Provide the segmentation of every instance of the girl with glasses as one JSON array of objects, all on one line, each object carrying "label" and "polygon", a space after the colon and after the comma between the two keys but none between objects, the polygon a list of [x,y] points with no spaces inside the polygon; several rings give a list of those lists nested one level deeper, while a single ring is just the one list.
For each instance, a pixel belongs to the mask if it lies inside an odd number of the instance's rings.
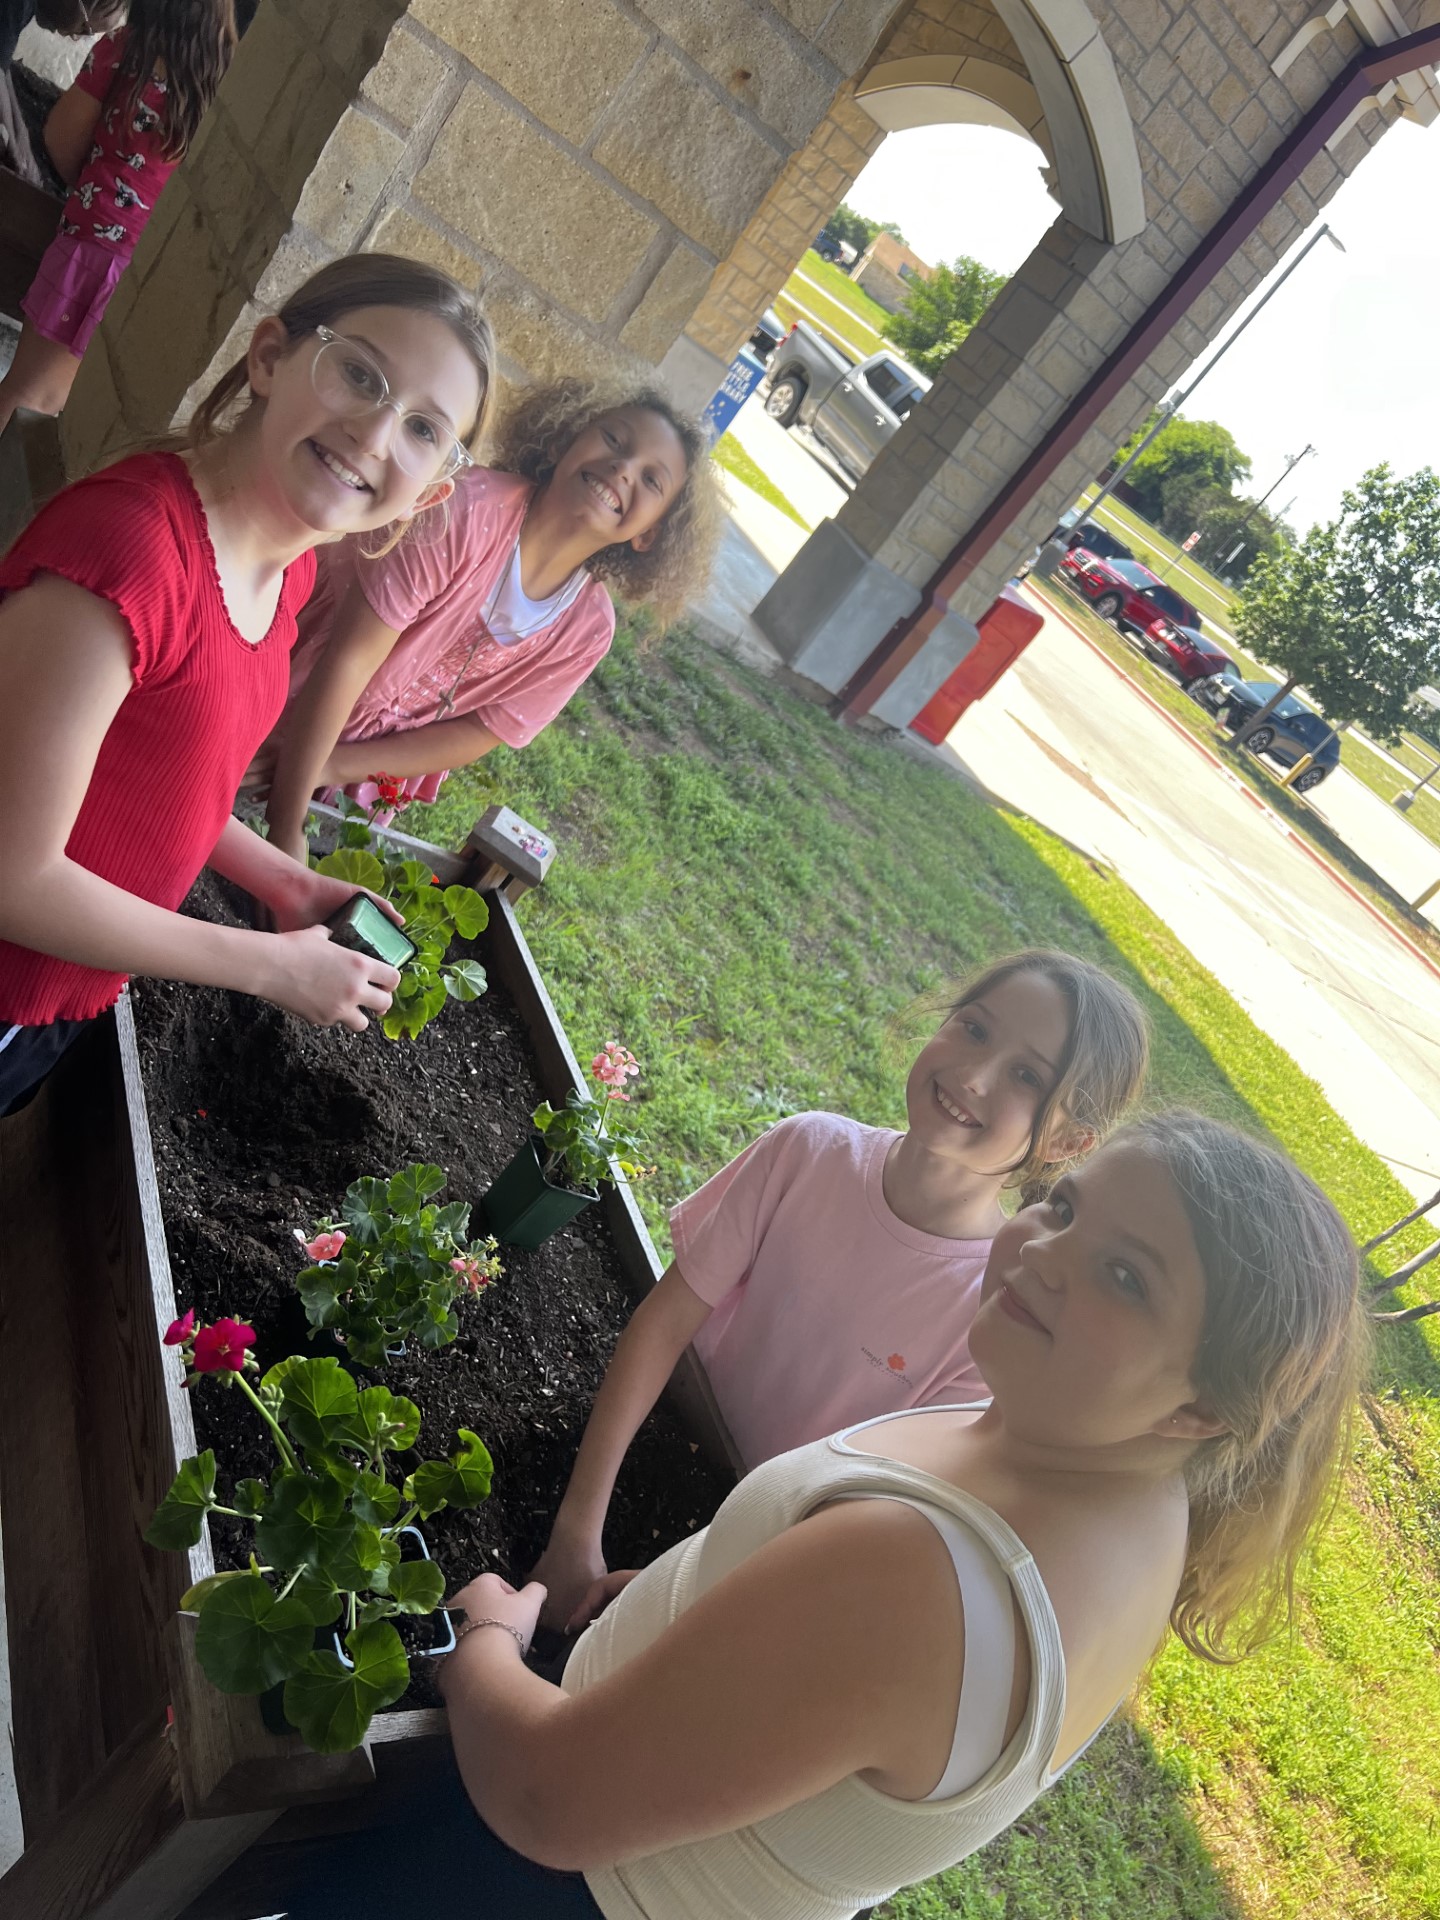
[{"label": "girl with glasses", "polygon": [[[237,38],[234,0],[130,0],[126,24],[95,42],[75,83],[56,103],[44,124],[44,143],[56,170],[70,188],[56,237],[45,253],[22,303],[25,320],[11,368],[0,385],[0,431],[18,406],[53,415],[63,409],[82,358],[155,207],[156,199],[188,148],[229,64]],[[94,6],[92,31],[108,23],[114,8]]]},{"label": "girl with glasses", "polygon": [[[257,327],[246,352],[197,408],[182,444],[132,456],[65,489],[40,512],[0,563],[0,651],[7,683],[0,723],[0,801],[9,825],[0,850],[0,1115],[24,1100],[86,1023],[111,1005],[131,972],[224,986],[265,998],[318,1024],[360,1028],[387,1008],[399,977],[392,968],[331,942],[323,922],[353,895],[353,887],[315,875],[230,817],[239,777],[284,707],[298,611],[312,590],[318,544],[392,524],[447,498],[484,416],[492,380],[493,338],[472,297],[437,269],[397,257],[371,254],[332,262]],[[207,863],[269,906],[277,934],[211,925],[175,911]]]},{"label": "girl with glasses", "polygon": [[338,787],[375,809],[382,775],[401,800],[434,800],[449,768],[474,761],[498,744],[523,748],[550,722],[609,650],[615,623],[610,587],[633,605],[649,605],[663,620],[680,611],[703,581],[718,528],[715,487],[701,430],[653,388],[599,387],[572,380],[525,396],[504,425],[492,468],[469,467],[457,475],[454,496],[378,548],[358,537],[321,553],[316,597],[303,613],[286,719],[247,774],[246,791],[267,793],[270,840],[299,860],[305,857],[304,820],[313,793]]}]

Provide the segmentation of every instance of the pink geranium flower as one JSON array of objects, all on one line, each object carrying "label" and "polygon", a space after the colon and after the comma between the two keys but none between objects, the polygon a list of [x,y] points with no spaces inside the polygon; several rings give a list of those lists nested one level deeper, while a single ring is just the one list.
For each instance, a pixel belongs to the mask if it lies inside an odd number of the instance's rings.
[{"label": "pink geranium flower", "polygon": [[246,1365],[249,1347],[254,1344],[256,1337],[254,1328],[225,1316],[210,1326],[201,1328],[195,1335],[193,1364],[196,1372],[201,1374],[225,1371],[241,1372]]},{"label": "pink geranium flower", "polygon": [[640,1070],[634,1055],[617,1042],[611,1040],[591,1062],[592,1070],[603,1084],[613,1088],[620,1088],[628,1078],[638,1077]]},{"label": "pink geranium flower", "polygon": [[181,1317],[172,1322],[163,1336],[163,1344],[170,1346],[182,1345],[192,1336],[195,1323],[195,1311],[192,1307]]},{"label": "pink geranium flower", "polygon": [[322,1263],[336,1260],[348,1238],[342,1230],[332,1230],[317,1233],[313,1239],[304,1244],[304,1250],[312,1260]]},{"label": "pink geranium flower", "polygon": [[461,1281],[473,1294],[477,1294],[490,1284],[494,1276],[473,1256],[461,1256],[452,1259],[449,1263],[451,1268],[459,1275]]}]

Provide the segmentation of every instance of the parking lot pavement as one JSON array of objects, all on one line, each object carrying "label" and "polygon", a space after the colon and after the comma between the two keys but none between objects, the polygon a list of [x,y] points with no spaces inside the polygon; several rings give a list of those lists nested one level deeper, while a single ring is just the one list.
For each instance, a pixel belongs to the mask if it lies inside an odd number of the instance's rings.
[{"label": "parking lot pavement", "polygon": [[1320,866],[1234,779],[1181,737],[1118,670],[1051,614],[1042,632],[998,685],[963,716],[946,744],[968,771],[994,793],[1117,871],[1326,1095],[1359,1136],[1384,1158],[1409,1191],[1426,1198],[1440,1183],[1440,978]]},{"label": "parking lot pavement", "polygon": [[729,430],[812,529],[823,519],[834,516],[848,496],[845,489],[811,449],[813,443],[803,429],[784,429],[765,413],[762,393],[757,392],[744,404]]},{"label": "parking lot pavement", "polygon": [[[1407,815],[1379,796],[1342,766],[1331,773],[1321,785],[1304,796],[1308,803],[1362,859],[1406,900],[1414,900],[1440,878],[1440,847],[1410,824]],[[1440,925],[1440,895],[1419,911]]]}]

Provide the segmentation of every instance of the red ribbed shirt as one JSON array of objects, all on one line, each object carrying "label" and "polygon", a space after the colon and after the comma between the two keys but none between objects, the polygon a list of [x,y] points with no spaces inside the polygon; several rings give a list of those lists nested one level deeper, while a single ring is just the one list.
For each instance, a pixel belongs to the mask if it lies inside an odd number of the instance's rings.
[{"label": "red ribbed shirt", "polygon": [[[263,640],[252,645],[236,630],[225,605],[204,514],[184,463],[172,453],[136,455],[67,488],[41,511],[0,562],[0,594],[20,590],[42,573],[56,574],[113,604],[132,636],[132,686],[106,734],[66,850],[71,860],[127,891],[166,909],[177,909],[198,877],[229,818],[242,774],[283,710],[298,611],[314,585],[315,554],[304,553],[286,570],[273,622]],[[127,977],[50,957],[0,939],[0,1023],[29,1025],[96,1016],[114,1002]]]}]

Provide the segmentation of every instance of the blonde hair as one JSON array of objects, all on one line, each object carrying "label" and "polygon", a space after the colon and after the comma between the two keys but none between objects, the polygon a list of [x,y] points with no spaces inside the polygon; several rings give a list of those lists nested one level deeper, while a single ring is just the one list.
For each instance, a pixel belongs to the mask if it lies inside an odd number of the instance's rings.
[{"label": "blonde hair", "polygon": [[[1144,1085],[1149,1059],[1149,1031],[1145,1014],[1128,989],[1093,963],[1053,949],[1026,949],[1002,959],[961,985],[950,1000],[948,1018],[1016,975],[1035,974],[1051,982],[1067,1004],[1068,1030],[1053,1084],[1038,1109],[1026,1154],[1010,1171],[1006,1185],[1020,1189],[1024,1202],[1038,1197],[1070,1165],[1074,1165],[1117,1125]],[[1061,1146],[1063,1135],[1077,1129],[1094,1136],[1077,1152]]]},{"label": "blonde hair", "polygon": [[1184,1205],[1205,1277],[1205,1315],[1192,1373],[1199,1400],[1228,1430],[1197,1445],[1186,1466],[1191,1522],[1184,1571],[1171,1613],[1172,1628],[1189,1649],[1212,1662],[1228,1663],[1253,1650],[1293,1612],[1295,1570],[1309,1533],[1337,1496],[1369,1359],[1369,1325],[1361,1305],[1359,1256],[1346,1226],[1325,1193],[1277,1150],[1210,1119],[1182,1110],[1142,1120],[1119,1136],[1164,1166]]},{"label": "blonde hair", "polygon": [[568,379],[522,393],[500,422],[492,465],[516,473],[543,489],[578,434],[600,417],[627,407],[653,413],[667,422],[681,441],[687,471],[646,552],[637,552],[628,543],[616,543],[601,550],[586,563],[588,571],[628,603],[652,607],[662,625],[676,618],[705,583],[722,526],[720,497],[703,428],[656,387],[630,387],[618,381]]},{"label": "blonde hair", "polygon": [[[493,331],[476,297],[438,268],[399,255],[364,253],[338,258],[312,275],[286,299],[276,314],[294,344],[320,326],[332,326],[346,315],[367,307],[395,307],[427,313],[446,323],[469,354],[479,377],[480,392],[476,418],[462,443],[473,449],[484,432],[492,399],[495,346]],[[244,356],[225,372],[195,409],[185,429],[184,444],[198,450],[238,424],[225,418],[237,404],[254,405]]]}]

